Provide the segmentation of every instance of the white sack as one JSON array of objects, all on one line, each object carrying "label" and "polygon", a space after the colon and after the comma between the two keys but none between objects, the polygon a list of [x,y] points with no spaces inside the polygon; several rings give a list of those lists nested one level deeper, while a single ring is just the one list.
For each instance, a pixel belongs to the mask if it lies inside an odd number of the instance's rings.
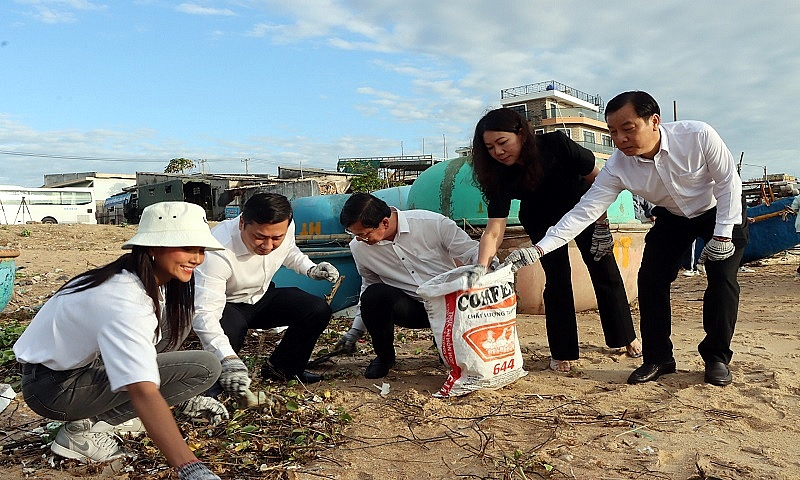
[{"label": "white sack", "polygon": [[442,358],[451,370],[443,386],[434,396],[442,397],[463,395],[479,389],[495,389],[505,386],[526,375],[523,365],[516,328],[516,296],[514,288],[514,276],[509,265],[483,276],[473,288],[468,290],[466,275],[471,266],[459,267],[431,279],[418,288],[417,292],[423,299],[437,347]]}]

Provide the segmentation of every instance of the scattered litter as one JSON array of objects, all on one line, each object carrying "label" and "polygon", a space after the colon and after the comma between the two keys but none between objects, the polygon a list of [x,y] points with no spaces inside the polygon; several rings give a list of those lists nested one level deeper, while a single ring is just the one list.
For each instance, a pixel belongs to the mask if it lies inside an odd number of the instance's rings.
[{"label": "scattered litter", "polygon": [[0,385],[0,412],[4,411],[10,404],[12,400],[16,397],[16,393],[10,385],[4,383]]},{"label": "scattered litter", "polygon": [[383,397],[387,396],[389,394],[390,390],[390,385],[391,384],[383,382],[381,386],[379,386],[375,384],[372,385],[379,390],[379,394]]}]

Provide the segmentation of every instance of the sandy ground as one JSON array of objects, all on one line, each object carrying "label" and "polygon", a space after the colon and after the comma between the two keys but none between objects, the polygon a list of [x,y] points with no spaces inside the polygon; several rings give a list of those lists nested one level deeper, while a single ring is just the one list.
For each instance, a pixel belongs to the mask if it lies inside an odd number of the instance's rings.
[{"label": "sandy ground", "polygon": [[[800,283],[792,280],[798,259],[791,254],[750,266],[755,272],[740,274],[741,300],[737,332],[733,341],[733,385],[723,388],[703,384],[703,364],[695,348],[703,336],[701,310],[705,277],[679,277],[673,286],[673,336],[678,372],[645,385],[629,386],[624,380],[641,363],[605,346],[596,312],[584,312],[579,315],[581,358],[568,375],[551,372],[546,367],[549,357],[542,316],[518,316],[518,330],[528,375],[507,387],[444,400],[432,397],[447,376],[428,337],[398,338],[398,365],[384,381],[390,385],[390,394],[381,397],[377,382],[362,378],[363,370],[374,355],[365,342],[357,355],[339,358],[322,369],[332,379],[308,389],[331,390],[333,401],[349,410],[353,418],[342,445],[320,453],[317,460],[289,472],[287,478],[310,480],[324,478],[348,480],[393,479],[509,479],[546,478],[609,479],[800,479],[800,335],[797,328],[797,300]],[[0,226],[0,246],[21,248],[17,290],[4,315],[40,304],[67,279],[89,267],[107,263],[123,253],[118,246],[135,233],[135,227],[99,226]],[[0,467],[0,479],[95,477],[100,475],[43,468],[23,474],[23,465]],[[9,420],[0,415],[0,433]]]}]

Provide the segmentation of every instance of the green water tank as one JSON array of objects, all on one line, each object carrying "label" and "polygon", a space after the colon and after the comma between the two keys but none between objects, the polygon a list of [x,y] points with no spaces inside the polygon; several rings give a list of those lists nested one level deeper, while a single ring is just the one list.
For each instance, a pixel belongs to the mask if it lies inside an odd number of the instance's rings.
[{"label": "green water tank", "polygon": [[[463,227],[464,222],[474,226],[485,226],[488,220],[486,203],[480,191],[473,183],[473,171],[470,163],[471,157],[461,156],[438,163],[427,169],[414,181],[408,194],[408,209],[424,209],[440,213],[452,219]],[[519,201],[515,199],[512,203],[507,225],[518,225]]]},{"label": "green water tank", "polygon": [[[479,189],[473,184],[473,172],[470,161],[471,157],[461,156],[438,163],[424,171],[414,182],[408,194],[408,209],[424,209],[440,213],[454,220],[463,227],[463,222],[475,226],[485,226],[488,220],[486,203]],[[623,191],[608,209],[608,217],[611,223],[639,223],[635,218],[631,192]],[[513,200],[507,225],[520,225],[518,217],[519,211],[519,200]]]}]

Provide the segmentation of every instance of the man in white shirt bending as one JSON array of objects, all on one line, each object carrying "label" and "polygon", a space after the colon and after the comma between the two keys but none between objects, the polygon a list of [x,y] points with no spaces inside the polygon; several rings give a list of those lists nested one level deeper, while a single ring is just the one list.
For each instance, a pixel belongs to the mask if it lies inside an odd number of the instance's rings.
[{"label": "man in white shirt bending", "polygon": [[569,212],[533,247],[512,252],[505,261],[517,268],[533,263],[541,256],[568,242],[602,214],[624,188],[656,205],[652,212],[656,219],[645,239],[645,247],[638,277],[638,292],[643,350],[643,364],[630,375],[627,382],[633,384],[656,380],[662,374],[674,373],[676,369],[671,336],[670,284],[676,279],[683,255],[696,237],[702,237],[706,244],[698,261],[705,264],[708,282],[703,301],[703,325],[706,335],[697,348],[705,363],[705,383],[722,386],[731,384],[732,376],[728,365],[733,355],[730,347],[738,312],[739,288],[736,275],[749,235],[741,193],[742,185],[732,155],[715,130],[704,122],[684,121],[661,124],[659,104],[648,94],[639,90],[619,94],[606,105],[605,114],[610,133],[617,148],[579,203]]},{"label": "man in white shirt bending", "polygon": [[305,383],[319,382],[323,376],[304,371],[319,336],[327,326],[331,315],[330,307],[325,300],[294,287],[275,288],[272,278],[281,265],[314,279],[335,282],[340,275],[334,266],[326,262],[315,264],[295,243],[291,203],[282,195],[271,193],[259,193],[252,196],[244,205],[240,216],[222,222],[212,229],[212,234],[226,249],[208,253],[201,269],[196,269],[195,315],[192,326],[206,349],[221,359],[222,367],[219,383],[225,391],[234,396],[244,396],[250,383],[247,367],[237,356],[249,328],[261,329],[288,326],[280,342],[261,369],[262,378],[283,381],[296,378]]},{"label": "man in white shirt bending", "polygon": [[459,266],[476,263],[479,243],[471,238],[452,220],[440,214],[424,210],[400,211],[387,205],[383,200],[366,193],[355,193],[347,200],[340,215],[340,222],[354,238],[349,245],[362,281],[359,304],[351,330],[338,342],[337,347],[352,352],[358,339],[368,330],[376,356],[365,370],[365,378],[384,378],[395,363],[394,325],[410,328],[430,328],[430,324],[422,299],[416,293],[417,288],[430,279]]}]

